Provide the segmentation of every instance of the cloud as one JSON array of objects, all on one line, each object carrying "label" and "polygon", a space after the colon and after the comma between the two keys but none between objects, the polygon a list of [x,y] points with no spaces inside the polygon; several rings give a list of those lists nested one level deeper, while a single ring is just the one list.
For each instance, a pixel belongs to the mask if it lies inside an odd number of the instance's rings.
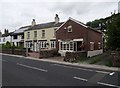
[{"label": "cloud", "polygon": [[109,16],[110,14],[110,12],[112,12],[115,10],[117,10],[117,2],[120,0],[86,0],[88,1],[82,0],[50,0],[48,3],[48,0],[1,0],[0,7],[0,20],[1,20],[0,24],[0,28],[2,29],[6,28],[11,30],[9,31],[12,31],[22,26],[29,25],[31,25],[31,22],[33,18],[37,20],[36,21],[37,23],[41,23],[45,22],[54,21],[54,17],[56,13],[59,14],[61,22],[62,21],[64,21],[68,19],[68,17],[72,17],[85,23],[89,21],[103,17]]}]

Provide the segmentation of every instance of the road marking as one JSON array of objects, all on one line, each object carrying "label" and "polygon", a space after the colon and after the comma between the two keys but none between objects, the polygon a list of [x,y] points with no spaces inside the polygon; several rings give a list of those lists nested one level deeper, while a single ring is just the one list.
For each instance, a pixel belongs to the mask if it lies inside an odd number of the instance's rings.
[{"label": "road marking", "polygon": [[102,71],[95,70],[95,72],[106,74],[110,74],[110,72]]},{"label": "road marking", "polygon": [[8,61],[1,59],[0,60],[1,61],[8,62]]},{"label": "road marking", "polygon": [[113,73],[108,74],[112,76],[114,73],[115,75],[115,72],[111,72]]},{"label": "road marking", "polygon": [[57,64],[52,64],[52,65],[64,67],[69,68],[78,69],[88,71],[94,71],[98,73],[109,74],[110,74],[110,72],[102,71],[94,70],[82,68],[72,67],[63,65]]},{"label": "road marking", "polygon": [[78,77],[74,77],[72,78],[84,81],[88,81],[89,80],[82,78]]},{"label": "road marking", "polygon": [[27,65],[22,64],[18,63],[16,64],[22,66],[29,68],[41,71],[46,72],[48,72],[48,70],[38,68],[29,66]]},{"label": "road marking", "polygon": [[98,82],[96,83],[99,84],[107,86],[115,87],[119,88],[120,86],[115,85],[106,83]]}]

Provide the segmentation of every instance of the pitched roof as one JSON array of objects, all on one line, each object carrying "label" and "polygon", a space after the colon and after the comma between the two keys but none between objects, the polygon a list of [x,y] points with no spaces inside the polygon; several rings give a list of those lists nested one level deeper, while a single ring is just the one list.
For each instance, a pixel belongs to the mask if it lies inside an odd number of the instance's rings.
[{"label": "pitched roof", "polygon": [[32,26],[22,26],[24,27],[20,27],[17,31],[16,29],[11,35],[21,34],[26,30]]},{"label": "pitched roof", "polygon": [[26,30],[24,31],[30,30],[41,29],[45,28],[58,27],[64,23],[62,22],[61,22],[57,24],[54,23],[56,22],[50,22],[46,23],[39,24],[32,26]]},{"label": "pitched roof", "polygon": [[70,18],[66,21],[58,28],[57,29],[56,31],[58,31],[60,27],[61,28],[67,21],[71,20],[80,25],[88,29],[90,29],[97,32],[102,33],[98,31],[97,30],[85,25],[85,24],[81,22],[70,17],[68,17]]},{"label": "pitched roof", "polygon": [[13,32],[9,32],[11,33],[3,34],[2,33],[2,37],[6,37],[11,35]]}]

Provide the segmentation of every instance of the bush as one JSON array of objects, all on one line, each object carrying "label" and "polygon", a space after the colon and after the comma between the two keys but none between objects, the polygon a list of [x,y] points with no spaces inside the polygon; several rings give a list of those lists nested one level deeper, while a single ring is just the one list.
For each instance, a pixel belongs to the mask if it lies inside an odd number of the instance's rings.
[{"label": "bush", "polygon": [[102,59],[98,57],[93,57],[95,58],[89,58],[92,59],[90,63],[90,64],[94,64],[100,61]]},{"label": "bush", "polygon": [[11,48],[11,43],[7,41],[6,44],[6,48]]},{"label": "bush", "polygon": [[69,62],[75,62],[86,59],[87,55],[87,53],[85,52],[66,52],[66,54],[64,58],[64,61]]},{"label": "bush", "polygon": [[111,54],[113,55],[112,65],[115,67],[120,67],[120,51],[115,51]]},{"label": "bush", "polygon": [[106,64],[107,65],[105,66],[112,67],[112,61],[108,61]]},{"label": "bush", "polygon": [[44,50],[40,51],[40,58],[47,58],[57,56],[61,55],[59,54],[57,49],[52,49],[54,50]]}]

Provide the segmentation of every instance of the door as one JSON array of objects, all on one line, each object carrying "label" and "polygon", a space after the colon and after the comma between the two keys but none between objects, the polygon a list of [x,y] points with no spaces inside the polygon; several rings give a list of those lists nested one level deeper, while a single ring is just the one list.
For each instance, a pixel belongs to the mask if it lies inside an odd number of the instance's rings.
[{"label": "door", "polygon": [[81,48],[82,43],[83,42],[79,41],[77,43],[77,51],[82,51],[82,46]]}]

